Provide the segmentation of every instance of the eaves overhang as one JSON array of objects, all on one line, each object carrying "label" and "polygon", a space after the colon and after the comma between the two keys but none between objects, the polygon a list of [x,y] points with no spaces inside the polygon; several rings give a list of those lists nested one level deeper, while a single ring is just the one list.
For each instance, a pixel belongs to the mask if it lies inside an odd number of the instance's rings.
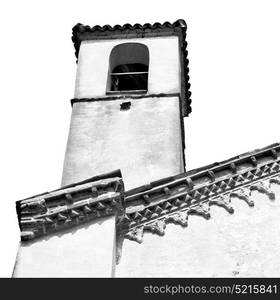
[{"label": "eaves overhang", "polygon": [[53,233],[88,222],[92,221],[112,215],[116,215],[117,218],[122,216],[124,212],[124,187],[120,170],[117,170],[112,172],[93,177],[79,182],[68,185],[56,190],[38,195],[16,202],[18,220],[21,231],[21,241],[27,241]]},{"label": "eaves overhang", "polygon": [[251,198],[252,191],[257,191],[267,195],[270,200],[275,200],[275,194],[271,187],[274,184],[280,184],[280,144],[274,144],[267,147],[240,155],[219,163],[216,163],[175,176],[169,177],[129,191],[125,192],[125,202],[126,212],[124,217],[118,227],[120,236],[142,243],[144,232],[151,232],[160,235],[164,235],[166,226],[169,223],[179,224],[184,227],[188,225],[188,217],[193,214],[200,215],[207,219],[211,217],[210,206],[215,205],[222,207],[230,213],[234,213],[234,209],[231,203],[232,196],[246,202],[250,207],[254,207],[254,202]]}]

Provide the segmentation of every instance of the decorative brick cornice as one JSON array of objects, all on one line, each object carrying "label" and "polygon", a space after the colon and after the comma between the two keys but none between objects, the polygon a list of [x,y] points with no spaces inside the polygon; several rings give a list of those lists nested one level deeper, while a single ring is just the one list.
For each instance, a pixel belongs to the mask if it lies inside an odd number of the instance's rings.
[{"label": "decorative brick cornice", "polygon": [[69,227],[79,225],[79,224],[115,214],[120,218],[124,215],[123,205],[124,197],[124,187],[120,170],[91,178],[84,181],[69,185],[53,191],[16,202],[19,223],[21,231],[21,240],[24,241],[33,239],[37,237],[62,230]]},{"label": "decorative brick cornice", "polygon": [[271,146],[235,157],[221,163],[217,163],[176,176],[167,178],[129,191],[125,193],[126,214],[122,220],[118,225],[119,234],[124,237],[142,243],[144,231],[148,231],[160,235],[164,235],[166,224],[171,223],[187,226],[189,215],[194,214],[200,215],[207,219],[210,219],[210,207],[214,205],[221,206],[230,213],[234,213],[234,209],[231,204],[231,198],[236,197],[244,201],[250,206],[254,206],[254,202],[250,198],[251,192],[255,190],[259,192],[267,195],[270,200],[275,200],[275,195],[271,187],[272,184],[280,184],[280,144],[273,144]]},{"label": "decorative brick cornice", "polygon": [[111,26],[107,25],[101,26],[97,25],[92,27],[79,23],[74,26],[72,30],[72,39],[75,49],[76,58],[78,58],[81,42],[87,40],[100,40],[116,38],[120,39],[152,37],[161,36],[167,36],[174,35],[179,36],[179,41],[181,53],[181,64],[182,68],[181,81],[181,96],[183,100],[181,105],[182,115],[187,116],[192,112],[191,103],[191,96],[189,78],[189,70],[188,66],[189,64],[187,46],[186,36],[187,24],[182,18],[172,23],[168,22],[160,23],[157,22],[153,24],[147,23],[143,25],[139,24],[133,24],[135,25],[128,24]]}]

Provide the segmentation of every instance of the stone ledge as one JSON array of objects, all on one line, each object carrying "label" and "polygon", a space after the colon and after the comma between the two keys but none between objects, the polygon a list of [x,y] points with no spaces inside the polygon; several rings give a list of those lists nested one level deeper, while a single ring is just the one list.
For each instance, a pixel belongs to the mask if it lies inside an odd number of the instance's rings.
[{"label": "stone ledge", "polygon": [[124,213],[123,205],[124,199],[124,187],[120,170],[90,178],[86,180],[62,187],[62,188],[16,202],[19,225],[21,230],[21,240],[26,241],[44,235],[58,231],[90,221],[115,214],[120,218]]}]

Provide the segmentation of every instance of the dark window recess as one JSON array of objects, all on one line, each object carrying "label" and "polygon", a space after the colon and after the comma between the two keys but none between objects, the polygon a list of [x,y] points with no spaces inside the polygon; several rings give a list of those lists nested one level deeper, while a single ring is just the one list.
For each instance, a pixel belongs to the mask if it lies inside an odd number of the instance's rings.
[{"label": "dark window recess", "polygon": [[129,110],[131,106],[131,102],[124,102],[120,104],[120,110]]},{"label": "dark window recess", "polygon": [[114,68],[113,72],[109,75],[111,75],[111,91],[127,91],[140,90],[147,91],[148,75],[148,66],[138,63],[134,63],[136,64],[128,64],[120,65]]},{"label": "dark window recess", "polygon": [[139,43],[124,43],[118,45],[114,47],[110,55],[109,72],[107,88],[107,94],[130,93],[146,93],[148,88],[149,55],[149,52],[147,46]]}]

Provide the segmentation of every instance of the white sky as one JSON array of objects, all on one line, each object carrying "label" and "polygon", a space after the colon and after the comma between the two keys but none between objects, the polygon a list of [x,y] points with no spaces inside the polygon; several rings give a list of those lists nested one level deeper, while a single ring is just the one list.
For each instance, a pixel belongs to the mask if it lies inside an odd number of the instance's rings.
[{"label": "white sky", "polygon": [[276,0],[264,1],[185,0],[137,1],[87,1],[83,0],[69,1],[14,1],[10,0],[0,3],[1,44],[0,49],[1,63],[0,67],[1,93],[0,127],[1,135],[1,191],[0,232],[1,236],[0,259],[0,277],[10,277],[13,268],[19,240],[19,232],[14,201],[59,187],[61,178],[64,155],[70,120],[71,109],[70,102],[74,92],[76,66],[73,46],[71,39],[71,29],[78,22],[90,25],[137,23],[173,21],[182,17],[188,22],[188,36],[193,113],[185,121],[187,170],[217,161],[279,141],[280,59],[280,2]]}]

